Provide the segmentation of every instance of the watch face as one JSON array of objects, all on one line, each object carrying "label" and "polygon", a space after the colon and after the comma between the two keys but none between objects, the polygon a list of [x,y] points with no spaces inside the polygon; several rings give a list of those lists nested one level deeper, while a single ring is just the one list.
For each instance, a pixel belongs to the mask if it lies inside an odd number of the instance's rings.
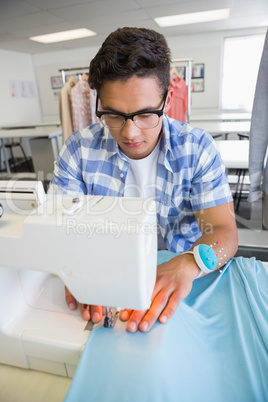
[{"label": "watch face", "polygon": [[205,244],[200,244],[198,247],[198,249],[199,255],[203,263],[208,270],[212,271],[216,268],[217,264],[217,257],[215,251],[209,246]]}]

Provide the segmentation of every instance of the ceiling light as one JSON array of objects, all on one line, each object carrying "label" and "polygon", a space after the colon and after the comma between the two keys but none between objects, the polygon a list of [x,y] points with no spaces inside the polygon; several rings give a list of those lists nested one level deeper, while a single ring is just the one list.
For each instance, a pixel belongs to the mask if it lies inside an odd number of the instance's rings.
[{"label": "ceiling light", "polygon": [[184,25],[204,22],[215,21],[229,18],[230,11],[229,7],[225,9],[211,10],[209,11],[192,13],[176,15],[169,16],[156,18],[154,19],[160,27],[164,27],[180,25]]},{"label": "ceiling light", "polygon": [[60,32],[43,35],[28,38],[31,40],[45,44],[58,42],[72,40],[96,35],[96,33],[87,29],[83,28],[82,29],[78,29]]}]

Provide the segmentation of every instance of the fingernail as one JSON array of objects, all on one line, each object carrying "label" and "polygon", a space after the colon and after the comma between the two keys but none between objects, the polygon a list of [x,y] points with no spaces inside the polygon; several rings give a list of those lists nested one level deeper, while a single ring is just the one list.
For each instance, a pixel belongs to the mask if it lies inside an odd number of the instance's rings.
[{"label": "fingernail", "polygon": [[146,321],[145,321],[140,325],[140,329],[144,331],[146,331],[148,329],[149,325],[150,324]]},{"label": "fingernail", "polygon": [[76,307],[74,303],[70,303],[69,306],[69,307],[71,310],[75,310]]},{"label": "fingernail", "polygon": [[85,320],[89,320],[90,315],[89,317],[89,311],[88,310],[84,310],[83,315],[83,319]]},{"label": "fingernail", "polygon": [[162,323],[166,323],[167,321],[167,315],[166,317],[165,315],[161,317],[160,322]]},{"label": "fingernail", "polygon": [[128,330],[131,332],[135,332],[137,329],[137,324],[133,321],[129,323],[128,326]]},{"label": "fingernail", "polygon": [[127,311],[123,311],[125,312],[121,312],[121,319],[123,320],[127,320],[128,319],[128,315]]},{"label": "fingernail", "polygon": [[94,313],[92,317],[92,321],[95,322],[99,322],[100,321],[100,317],[99,313],[95,312]]}]

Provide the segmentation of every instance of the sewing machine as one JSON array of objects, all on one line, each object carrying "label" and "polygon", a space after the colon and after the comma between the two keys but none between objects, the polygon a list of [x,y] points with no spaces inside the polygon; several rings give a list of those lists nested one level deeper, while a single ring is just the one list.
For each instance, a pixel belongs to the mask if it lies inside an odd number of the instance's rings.
[{"label": "sewing machine", "polygon": [[124,198],[93,196],[46,195],[40,182],[0,181],[0,201],[3,206],[3,212],[0,223],[0,363],[44,371],[65,376],[72,377],[91,331],[85,330],[86,322],[81,319],[79,309],[72,311],[66,306],[63,281],[79,303],[106,306],[106,316],[101,324],[109,322],[111,312],[110,307],[144,310],[149,308],[156,277],[157,254],[156,214],[154,201],[135,198]]}]

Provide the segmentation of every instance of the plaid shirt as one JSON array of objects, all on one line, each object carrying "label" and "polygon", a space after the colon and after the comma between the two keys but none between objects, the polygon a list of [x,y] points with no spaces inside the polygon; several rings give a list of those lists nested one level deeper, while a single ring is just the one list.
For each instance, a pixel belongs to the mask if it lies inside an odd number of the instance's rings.
[{"label": "plaid shirt", "polygon": [[[157,214],[160,231],[168,249],[174,252],[186,251],[202,235],[194,215],[194,211],[215,207],[232,201],[232,197],[225,173],[225,169],[218,152],[210,135],[203,130],[180,122],[163,115],[163,131],[160,141],[160,149],[157,167],[156,191]],[[65,143],[58,158],[55,168],[49,191],[64,194],[86,194],[123,197],[129,164],[108,130],[98,123],[79,131],[73,133]]]}]

